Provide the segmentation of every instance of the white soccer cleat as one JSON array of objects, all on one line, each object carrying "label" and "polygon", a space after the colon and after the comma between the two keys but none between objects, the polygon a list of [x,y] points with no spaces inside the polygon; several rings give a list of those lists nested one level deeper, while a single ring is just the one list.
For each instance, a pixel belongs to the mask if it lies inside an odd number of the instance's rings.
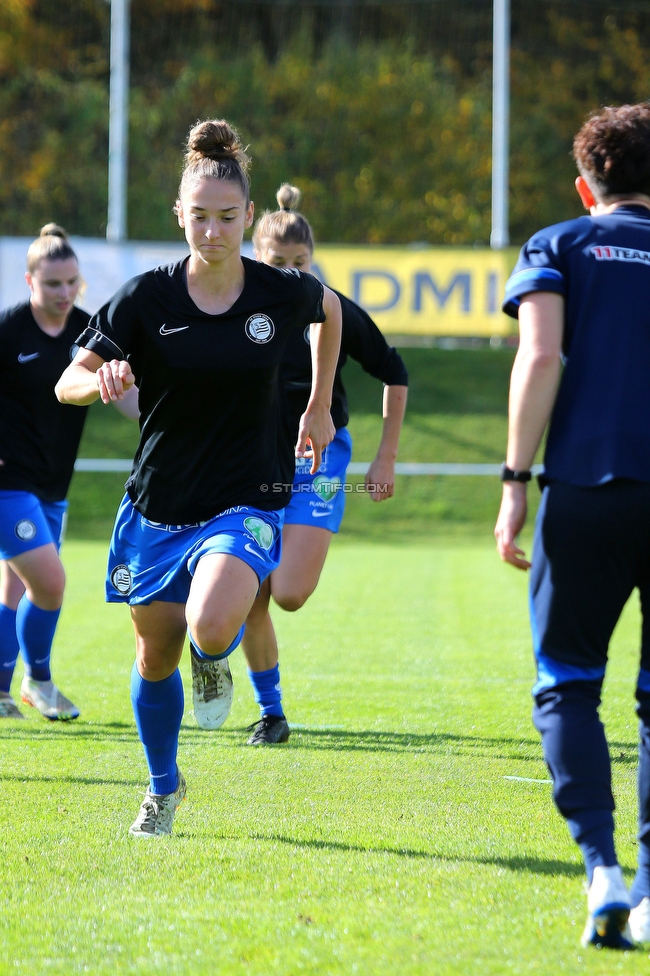
[{"label": "white soccer cleat", "polygon": [[0,718],[24,719],[25,717],[19,709],[10,693],[6,692],[0,692]]},{"label": "white soccer cleat", "polygon": [[609,948],[623,950],[629,950],[634,948],[628,920],[630,913],[630,902],[620,866],[616,865],[611,867],[598,866],[594,869],[592,881],[588,891],[588,918],[581,942],[584,946],[593,945],[599,948]]},{"label": "white soccer cleat", "polygon": [[198,727],[207,730],[217,730],[224,724],[231,710],[234,692],[233,681],[227,658],[215,661],[207,661],[197,657],[191,650],[190,654],[191,658],[194,714]]},{"label": "white soccer cleat", "polygon": [[637,906],[630,911],[629,920],[629,925],[632,938],[635,943],[650,943],[650,897],[645,896]]},{"label": "white soccer cleat", "polygon": [[129,835],[147,838],[171,834],[175,812],[177,808],[182,802],[186,794],[186,782],[180,770],[178,770],[178,786],[174,793],[163,795],[156,795],[147,790],[136,819],[129,829]]},{"label": "white soccer cleat", "polygon": [[35,708],[46,718],[52,720],[68,721],[78,717],[80,713],[79,709],[59,691],[52,681],[38,682],[25,674],[21,684],[21,701]]}]

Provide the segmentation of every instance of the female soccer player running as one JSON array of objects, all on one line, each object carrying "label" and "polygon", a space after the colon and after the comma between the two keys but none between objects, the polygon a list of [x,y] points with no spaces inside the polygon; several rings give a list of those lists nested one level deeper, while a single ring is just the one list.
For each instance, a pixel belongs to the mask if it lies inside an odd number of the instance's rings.
[{"label": "female soccer player running", "polygon": [[[371,375],[384,382],[383,407],[384,424],[380,444],[364,481],[372,499],[378,502],[393,496],[396,458],[407,396],[408,373],[399,354],[391,348],[371,318],[356,304],[337,292],[342,308],[342,342],[334,383],[332,417],[337,434],[327,448],[316,473],[304,459],[297,459],[291,499],[285,511],[281,562],[263,585],[248,617],[242,645],[249,665],[249,675],[261,713],[261,719],[252,729],[251,746],[287,741],[290,732],[282,709],[277,644],[268,609],[270,594],[281,608],[290,611],[300,609],[316,588],[333,534],[338,531],[344,512],[345,495],[342,489],[352,450],[348,424],[347,398],[340,373],[350,355]],[[285,183],[277,192],[278,211],[264,213],[255,226],[253,241],[257,259],[272,267],[310,271],[314,243],[311,225],[296,209],[300,200],[300,190]],[[307,406],[312,377],[309,324],[291,334],[282,362],[281,379],[288,404],[287,421],[289,440],[296,441],[300,417]],[[202,728],[218,728],[226,720],[232,699],[232,681],[227,663],[209,665],[193,657],[195,718]]]},{"label": "female soccer player running", "polygon": [[65,574],[58,554],[67,504],[65,500],[87,412],[57,403],[53,386],[76,352],[76,339],[88,324],[89,315],[74,305],[81,282],[77,259],[62,228],[48,223],[28,249],[26,278],[31,294],[29,301],[0,313],[0,717],[23,718],[9,691],[19,649],[25,661],[25,674],[21,687],[22,700],[40,711],[47,719],[75,719],[80,712],[52,682],[50,668],[51,648],[63,598]]},{"label": "female soccer player running", "polygon": [[168,268],[159,268],[129,281],[97,315],[79,341],[83,348],[56,386],[61,402],[88,404],[100,396],[104,404],[119,399],[136,380],[139,388],[141,437],[125,497],[118,512],[109,558],[107,600],[129,603],[137,641],[131,691],[136,722],[149,768],[151,785],[130,833],[147,837],[171,832],[174,813],[187,788],[175,762],[184,698],[179,663],[187,628],[197,656],[213,660],[230,654],[240,641],[244,623],[261,583],[280,560],[282,512],[290,493],[272,491],[273,484],[291,482],[295,458],[281,435],[278,372],[290,330],[315,321],[315,373],[311,396],[301,422],[295,454],[310,457],[315,471],[334,432],[329,410],[340,337],[340,305],[337,297],[310,275],[269,268],[240,256],[243,232],[254,220],[247,175],[248,161],[236,133],[225,121],[206,121],[191,129],[176,211],[190,248],[190,257]]},{"label": "female soccer player running", "polygon": [[[540,231],[524,246],[506,289],[504,311],[519,318],[520,343],[511,378],[508,442],[502,503],[495,531],[500,557],[524,571],[531,567],[530,612],[537,671],[534,716],[553,781],[555,801],[583,855],[588,879],[588,917],[582,943],[625,950],[650,939],[650,486],[650,315],[647,298],[650,285],[650,106],[646,104],[604,108],[587,121],[574,139],[574,155],[578,166],[577,191],[590,214]],[[610,755],[598,710],[612,632],[634,587],[639,589],[644,620],[636,692],[640,731],[639,762],[639,863],[631,893],[627,891],[615,849]],[[526,488],[531,465],[550,419],[544,459],[544,489],[536,523],[532,567],[515,541],[526,520]]]}]

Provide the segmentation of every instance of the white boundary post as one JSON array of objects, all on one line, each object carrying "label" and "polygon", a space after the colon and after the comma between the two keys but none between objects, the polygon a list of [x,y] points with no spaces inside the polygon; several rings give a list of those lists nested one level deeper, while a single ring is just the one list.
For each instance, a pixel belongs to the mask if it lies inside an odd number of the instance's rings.
[{"label": "white boundary post", "polygon": [[508,208],[509,186],[509,126],[510,104],[510,0],[493,0],[493,80],[492,119],[492,207],[490,244],[493,249],[501,249],[509,245],[509,227]]},{"label": "white boundary post", "polygon": [[110,242],[120,242],[127,239],[127,186],[128,152],[129,88],[129,57],[130,41],[129,8],[130,0],[111,0],[110,64],[109,137],[108,166],[108,207],[106,237]]}]

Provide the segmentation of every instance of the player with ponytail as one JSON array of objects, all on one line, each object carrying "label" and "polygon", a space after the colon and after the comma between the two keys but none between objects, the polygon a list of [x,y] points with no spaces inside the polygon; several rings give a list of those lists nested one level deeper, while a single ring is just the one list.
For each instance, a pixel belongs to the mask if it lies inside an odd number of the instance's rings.
[{"label": "player with ponytail", "polygon": [[[248,743],[255,746],[287,740],[288,730],[281,701],[277,643],[268,609],[270,596],[286,611],[300,609],[316,588],[333,535],[338,531],[343,515],[345,500],[343,486],[352,450],[346,394],[340,374],[349,356],[359,362],[365,371],[383,382],[383,430],[378,450],[364,481],[371,500],[379,502],[393,495],[396,457],[406,403],[408,376],[403,361],[395,349],[390,347],[368,314],[348,298],[337,292],[342,308],[342,340],[333,389],[332,418],[337,431],[317,470],[298,457],[290,501],[285,511],[282,561],[262,586],[248,619],[243,647],[249,666],[249,676],[262,714]],[[312,226],[297,209],[301,195],[297,188],[285,183],[277,193],[278,210],[264,213],[255,226],[253,241],[257,260],[276,268],[309,272],[314,248]],[[296,440],[299,419],[306,406],[312,379],[312,362],[308,322],[290,336],[281,367],[281,378],[288,407],[286,419],[288,439]],[[201,725],[201,687],[195,686],[195,713]],[[220,687],[213,681],[216,702]]]}]

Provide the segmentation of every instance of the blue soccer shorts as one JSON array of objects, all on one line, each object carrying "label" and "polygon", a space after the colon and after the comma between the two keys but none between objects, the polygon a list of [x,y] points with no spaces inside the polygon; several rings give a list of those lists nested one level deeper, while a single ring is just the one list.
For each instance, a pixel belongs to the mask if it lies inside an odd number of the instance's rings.
[{"label": "blue soccer shorts", "polygon": [[0,490],[0,558],[7,560],[50,543],[54,543],[58,551],[62,543],[65,530],[67,507],[67,501],[46,502],[41,500],[34,494],[24,491],[12,491]]},{"label": "blue soccer shorts", "polygon": [[324,450],[320,467],[315,475],[310,474],[311,459],[297,459],[290,504],[285,508],[285,524],[311,525],[328,530],[334,533],[338,532],[344,513],[345,503],[344,488],[347,468],[352,455],[352,439],[346,427],[338,429],[333,440]]},{"label": "blue soccer shorts", "polygon": [[111,603],[148,604],[154,601],[186,603],[193,575],[200,559],[205,555],[219,553],[234,555],[251,567],[261,583],[280,564],[283,511],[263,511],[252,507],[238,506],[229,509],[204,522],[182,525],[164,524],[148,520],[133,507],[129,497],[125,496],[118,511],[110,546],[106,587],[106,600]]}]

